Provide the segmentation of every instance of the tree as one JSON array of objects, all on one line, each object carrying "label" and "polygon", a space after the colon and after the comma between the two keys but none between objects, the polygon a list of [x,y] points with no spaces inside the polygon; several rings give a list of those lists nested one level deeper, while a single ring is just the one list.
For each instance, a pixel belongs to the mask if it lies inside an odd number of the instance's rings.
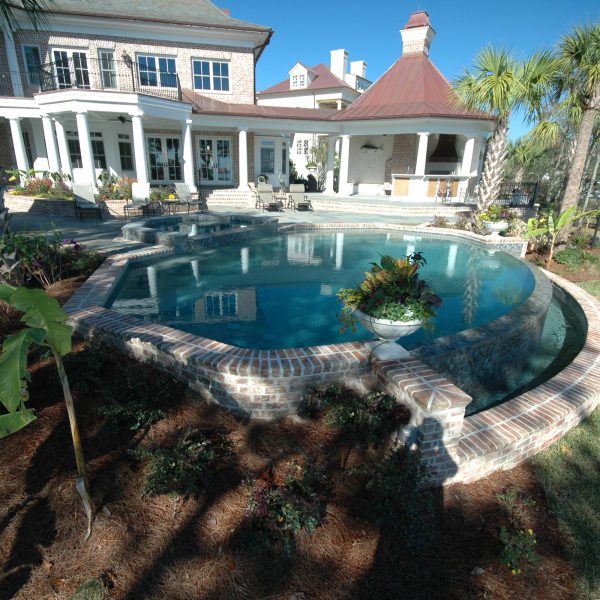
[{"label": "tree", "polygon": [[563,38],[558,48],[557,71],[554,87],[554,96],[557,101],[562,98],[570,104],[572,108],[580,113],[580,123],[577,130],[575,148],[561,207],[562,211],[578,204],[582,181],[596,117],[600,109],[600,23],[576,28],[573,32]]},{"label": "tree", "polygon": [[55,299],[48,296],[42,289],[14,288],[5,284],[0,284],[0,299],[24,314],[21,320],[28,326],[18,333],[5,339],[0,357],[0,401],[9,413],[0,416],[0,438],[9,435],[25,426],[36,418],[33,411],[25,407],[29,374],[27,370],[27,357],[29,348],[33,345],[49,348],[54,356],[62,387],[69,420],[78,476],[76,487],[82,499],[88,520],[87,538],[90,534],[94,507],[88,490],[89,486],[84,456],[76,417],[74,404],[62,358],[71,351],[72,327],[66,324],[68,316]]},{"label": "tree", "polygon": [[508,51],[491,47],[483,49],[475,58],[472,72],[465,70],[464,74],[453,83],[453,88],[461,105],[472,110],[480,110],[496,117],[496,126],[489,140],[480,185],[480,193],[478,203],[478,210],[485,210],[497,199],[506,164],[509,120],[512,111],[519,107],[524,107],[528,118],[532,119],[540,112],[545,91],[553,71],[553,56],[546,52],[536,53],[524,63],[520,63],[514,59]]},{"label": "tree", "polygon": [[37,30],[48,25],[48,16],[53,4],[53,0],[0,0],[0,26],[3,31],[15,32],[19,28],[19,24],[17,14],[23,11],[26,18],[34,29]]}]

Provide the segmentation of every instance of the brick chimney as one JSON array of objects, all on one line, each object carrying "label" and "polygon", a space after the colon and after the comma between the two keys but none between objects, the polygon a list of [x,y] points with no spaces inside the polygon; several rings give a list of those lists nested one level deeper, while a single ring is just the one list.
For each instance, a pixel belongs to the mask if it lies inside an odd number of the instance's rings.
[{"label": "brick chimney", "polygon": [[431,42],[436,34],[430,24],[428,12],[424,11],[419,11],[411,14],[409,19],[404,28],[400,30],[403,44],[403,55],[418,54],[423,54],[428,55]]}]

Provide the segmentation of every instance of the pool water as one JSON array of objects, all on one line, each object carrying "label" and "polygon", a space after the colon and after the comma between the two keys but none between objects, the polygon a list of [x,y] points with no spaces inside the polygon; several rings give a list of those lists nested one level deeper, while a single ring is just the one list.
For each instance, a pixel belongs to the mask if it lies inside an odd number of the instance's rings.
[{"label": "pool water", "polygon": [[427,261],[421,273],[444,302],[429,327],[403,339],[402,344],[410,349],[436,337],[449,335],[494,320],[523,303],[533,291],[534,279],[531,269],[512,256],[465,242],[450,241],[399,232],[313,231],[303,233],[275,234],[218,248],[158,259],[153,264],[130,268],[111,300],[112,309],[240,347],[267,349],[311,346],[369,339],[371,335],[358,324],[356,332],[340,333],[340,324],[337,318],[341,305],[335,294],[340,288],[353,286],[362,280],[365,271],[384,254],[400,257],[419,250]]},{"label": "pool water", "polygon": [[479,384],[472,387],[463,384],[463,389],[472,396],[473,400],[466,408],[467,416],[492,407],[534,388],[555,375],[571,363],[583,346],[586,334],[572,307],[553,296],[546,316],[541,336],[537,346],[524,363],[519,365],[507,365],[496,379],[487,381],[485,386]]}]

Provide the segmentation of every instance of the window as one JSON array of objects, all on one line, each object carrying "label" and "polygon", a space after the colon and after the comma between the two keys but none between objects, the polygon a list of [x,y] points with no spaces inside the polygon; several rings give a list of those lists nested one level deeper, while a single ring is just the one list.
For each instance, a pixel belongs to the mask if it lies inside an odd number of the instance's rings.
[{"label": "window", "polygon": [[90,132],[91,144],[93,157],[94,167],[101,169],[107,169],[107,163],[105,153],[104,145],[101,132]]},{"label": "window", "polygon": [[292,89],[293,88],[297,88],[298,86],[298,76],[296,75],[292,75],[291,80]]},{"label": "window", "polygon": [[66,133],[69,152],[72,168],[83,168],[82,158],[81,153],[78,135],[76,131],[67,131]]},{"label": "window", "polygon": [[159,137],[153,136],[147,138],[147,143],[150,173],[150,180],[159,182],[182,181],[181,149],[180,138],[161,136]]},{"label": "window", "polygon": [[138,55],[138,67],[141,86],[162,87],[174,88],[177,87],[177,79],[176,62],[175,58]]},{"label": "window", "polygon": [[308,155],[309,151],[309,140],[303,140],[303,151],[304,155]]},{"label": "window", "polygon": [[297,155],[301,155],[302,153],[302,146],[303,148],[302,139],[301,141],[300,139],[296,141],[296,153]]},{"label": "window", "polygon": [[224,293],[218,292],[216,293],[209,293],[205,294],[205,316],[210,317],[235,316],[237,313],[237,293]]},{"label": "window", "polygon": [[114,50],[99,50],[99,67],[101,80],[103,89],[117,89],[117,80],[116,67],[114,57]]},{"label": "window", "polygon": [[221,184],[232,183],[232,165],[231,140],[219,138],[200,138],[198,141],[198,150],[197,154],[199,162],[200,179],[202,183],[215,184]]},{"label": "window", "polygon": [[133,171],[134,167],[132,147],[128,134],[118,134],[119,151],[120,157],[121,171]]},{"label": "window", "polygon": [[275,173],[275,151],[274,142],[266,140],[261,142],[260,155],[261,173]]},{"label": "window", "polygon": [[305,76],[304,74],[300,74],[298,77],[298,87],[305,87],[306,83],[305,82]]},{"label": "window", "polygon": [[39,47],[37,46],[24,45],[23,47],[23,51],[26,69],[28,76],[29,83],[33,85],[39,85],[40,81],[41,59]]},{"label": "window", "polygon": [[194,90],[224,91],[228,92],[230,89],[229,66],[229,62],[223,62],[204,60],[193,60]]},{"label": "window", "polygon": [[29,166],[33,169],[34,159],[29,134],[27,131],[22,131],[23,143],[24,143],[25,151]]},{"label": "window", "polygon": [[83,51],[65,50],[53,50],[55,75],[57,84],[60,89],[73,88],[77,88],[90,89],[90,84],[87,53]]},{"label": "window", "polygon": [[281,155],[281,161],[282,159],[281,167],[281,171],[283,175],[286,175],[287,173],[288,160],[287,153],[287,148],[285,144],[284,144],[282,148]]}]

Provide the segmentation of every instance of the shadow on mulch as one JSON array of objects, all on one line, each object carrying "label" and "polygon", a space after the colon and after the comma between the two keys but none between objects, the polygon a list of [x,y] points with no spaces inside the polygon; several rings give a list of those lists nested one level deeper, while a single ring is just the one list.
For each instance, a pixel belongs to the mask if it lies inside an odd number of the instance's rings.
[{"label": "shadow on mulch", "polygon": [[[201,403],[187,391],[179,404],[168,407],[166,416],[142,434],[125,430],[111,430],[97,414],[98,394],[92,390],[77,398],[77,408],[91,480],[92,491],[98,510],[91,538],[83,543],[85,524],[80,500],[74,488],[74,465],[70,437],[59,387],[48,364],[34,369],[30,404],[39,411],[35,423],[0,443],[0,599],[67,598],[87,579],[101,575],[112,581],[111,599],[250,599],[289,600],[293,596],[323,600],[366,599],[540,598],[562,600],[573,597],[573,573],[565,557],[561,536],[528,465],[494,475],[471,485],[454,485],[435,490],[434,543],[417,551],[411,539],[377,529],[364,517],[369,507],[368,476],[355,474],[355,467],[373,462],[378,452],[352,450],[345,472],[338,467],[344,439],[320,423],[285,420],[274,423],[241,422],[219,408]],[[321,462],[334,484],[335,493],[327,506],[325,523],[312,534],[299,534],[291,556],[258,542],[247,513],[248,489],[244,481],[269,469],[282,471],[291,459]],[[134,444],[162,445],[188,426],[225,438],[233,452],[213,475],[212,484],[200,495],[142,497],[143,464],[132,458],[126,450]],[[502,546],[498,536],[506,521],[495,494],[511,489],[537,503],[524,516],[526,526],[535,529],[541,561],[538,568],[515,577],[500,561]],[[129,359],[118,357],[134,378],[141,367]]]}]

